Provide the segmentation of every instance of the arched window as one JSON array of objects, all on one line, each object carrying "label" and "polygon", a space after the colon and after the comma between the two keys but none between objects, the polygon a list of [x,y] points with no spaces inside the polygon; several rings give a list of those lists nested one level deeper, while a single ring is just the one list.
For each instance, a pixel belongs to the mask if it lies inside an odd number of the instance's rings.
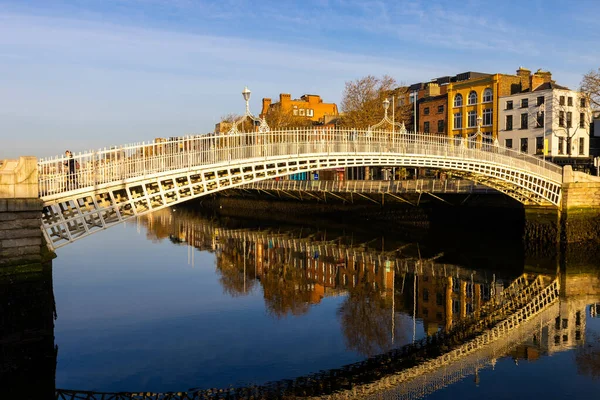
[{"label": "arched window", "polygon": [[471,91],[469,94],[468,99],[468,103],[469,105],[476,104],[477,102],[477,95],[475,91]]},{"label": "arched window", "polygon": [[456,94],[454,98],[454,107],[461,107],[463,104],[463,98],[461,94]]},{"label": "arched window", "polygon": [[488,102],[492,102],[492,91],[490,88],[486,88],[483,93],[483,101],[484,103]]}]

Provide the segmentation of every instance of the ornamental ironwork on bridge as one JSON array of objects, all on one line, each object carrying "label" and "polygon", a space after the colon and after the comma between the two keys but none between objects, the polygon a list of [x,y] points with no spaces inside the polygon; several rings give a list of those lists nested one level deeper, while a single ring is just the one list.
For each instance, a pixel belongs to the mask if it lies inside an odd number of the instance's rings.
[{"label": "ornamental ironwork on bridge", "polygon": [[345,167],[370,166],[397,166],[442,169],[493,188],[526,204],[559,206],[561,202],[562,168],[538,158],[482,141],[475,146],[465,145],[466,141],[438,135],[391,130],[362,130],[341,128],[323,129],[306,128],[242,133],[196,135],[85,152],[69,157],[63,156],[39,160],[39,196],[44,201],[43,230],[50,246],[58,247],[95,231],[140,215],[185,201],[251,183],[309,171]]}]

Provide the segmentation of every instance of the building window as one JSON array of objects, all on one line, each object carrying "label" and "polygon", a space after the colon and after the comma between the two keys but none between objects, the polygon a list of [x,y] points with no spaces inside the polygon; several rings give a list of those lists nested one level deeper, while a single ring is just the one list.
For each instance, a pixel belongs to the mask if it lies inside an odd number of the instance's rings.
[{"label": "building window", "polygon": [[461,94],[456,94],[454,98],[454,107],[461,107],[463,104],[463,98]]},{"label": "building window", "polygon": [[511,115],[507,115],[506,118],[506,125],[505,130],[509,131],[513,130],[513,116]]},{"label": "building window", "polygon": [[454,314],[456,314],[460,313],[461,309],[461,304],[460,300],[456,299],[455,298],[452,302],[452,310]]},{"label": "building window", "polygon": [[429,133],[430,131],[430,122],[428,121],[426,122],[424,122],[424,133]]},{"label": "building window", "polygon": [[424,302],[428,302],[429,296],[429,294],[428,289],[423,289],[423,293],[422,294],[423,300]]},{"label": "building window", "polygon": [[581,137],[579,140],[579,155],[584,155],[585,139],[586,138]]},{"label": "building window", "polygon": [[468,99],[468,105],[472,105],[477,103],[477,95],[475,91],[471,91],[469,94]]},{"label": "building window", "polygon": [[442,294],[438,292],[437,294],[436,292],[436,305],[438,306],[442,306],[443,304],[443,298]]},{"label": "building window", "polygon": [[477,119],[476,115],[476,111],[469,111],[468,114],[468,127],[475,127],[477,122],[476,121]]},{"label": "building window", "polygon": [[520,141],[520,146],[521,152],[526,153],[528,152],[528,138],[521,138]]},{"label": "building window", "polygon": [[528,98],[525,98],[521,99],[521,108],[527,108],[528,106]]},{"label": "building window", "polygon": [[443,105],[439,105],[437,109],[437,113],[443,113],[444,111],[444,107]]},{"label": "building window", "polygon": [[299,115],[301,116],[305,116],[306,112],[306,110],[304,109],[299,109]]},{"label": "building window", "polygon": [[558,153],[559,155],[563,155],[564,153],[564,137],[559,137],[558,140]]},{"label": "building window", "polygon": [[492,118],[493,112],[492,114],[492,109],[484,109],[483,112],[483,126],[491,126],[492,124]]},{"label": "building window", "polygon": [[537,99],[537,106],[539,106],[545,103],[545,97],[543,96],[538,96]]},{"label": "building window", "polygon": [[312,109],[307,109],[306,111],[306,115],[310,117],[313,117],[314,115],[314,110]]},{"label": "building window", "polygon": [[454,114],[453,125],[454,129],[461,129],[462,127],[462,113],[456,113]]},{"label": "building window", "polygon": [[440,133],[444,133],[444,120],[438,120],[437,127],[437,132]]},{"label": "building window", "polygon": [[509,149],[512,149],[513,147],[513,139],[505,139],[505,147]]},{"label": "building window", "polygon": [[559,127],[564,127],[565,125],[565,115],[564,111],[560,111],[559,114]]},{"label": "building window", "polygon": [[559,99],[559,105],[564,106],[565,104],[565,96],[560,96]]},{"label": "building window", "polygon": [[510,101],[506,101],[506,109],[508,110],[512,110],[513,108],[513,102],[511,99]]},{"label": "building window", "polygon": [[483,93],[483,97],[482,102],[486,103],[488,102],[492,102],[492,91],[490,88],[486,88]]},{"label": "building window", "polygon": [[429,107],[425,107],[423,112],[424,114],[425,115],[429,115],[430,111]]},{"label": "building window", "polygon": [[573,106],[573,97],[568,97],[568,101],[567,105],[569,106]]},{"label": "building window", "polygon": [[585,108],[586,106],[586,99],[584,98],[580,98],[580,107]]},{"label": "building window", "polygon": [[538,127],[539,128],[544,126],[544,113],[543,111],[539,111],[537,114],[536,123],[536,127]]},{"label": "building window", "polygon": [[528,114],[526,113],[522,113],[521,116],[521,122],[520,129],[528,129]]},{"label": "building window", "polygon": [[539,155],[543,154],[544,144],[544,137],[542,136],[538,136],[540,137],[536,137],[536,155]]},{"label": "building window", "polygon": [[581,128],[585,128],[585,113],[580,113],[580,117],[579,126]]},{"label": "building window", "polygon": [[298,115],[298,111],[297,106],[294,106],[293,113],[294,116],[297,116]]},{"label": "building window", "polygon": [[568,111],[570,112],[567,112],[567,128],[572,128],[572,112]]}]

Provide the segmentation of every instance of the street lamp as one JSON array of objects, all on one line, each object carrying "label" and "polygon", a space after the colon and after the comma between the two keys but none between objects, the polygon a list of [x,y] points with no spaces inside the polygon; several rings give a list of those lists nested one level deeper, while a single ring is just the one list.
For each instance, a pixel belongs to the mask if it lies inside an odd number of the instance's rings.
[{"label": "street lamp", "polygon": [[249,103],[251,92],[247,87],[246,85],[244,89],[242,92],[243,97],[246,103],[246,114],[250,114],[249,107]]},{"label": "street lamp", "polygon": [[242,95],[246,103],[246,106],[244,115],[236,121],[234,121],[230,130],[228,133],[233,134],[239,133],[238,127],[247,117],[253,122],[253,126],[259,125],[258,131],[261,133],[265,133],[271,131],[267,123],[265,118],[259,118],[253,115],[250,111],[249,103],[251,92],[245,85],[243,92],[242,90]]}]

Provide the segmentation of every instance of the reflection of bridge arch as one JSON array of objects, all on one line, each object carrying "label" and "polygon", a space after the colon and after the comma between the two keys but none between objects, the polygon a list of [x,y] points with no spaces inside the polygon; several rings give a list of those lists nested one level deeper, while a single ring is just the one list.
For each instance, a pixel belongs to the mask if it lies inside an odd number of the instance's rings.
[{"label": "reflection of bridge arch", "polygon": [[[216,399],[235,398],[248,399],[282,397],[314,397],[329,395],[333,398],[361,398],[386,391],[393,398],[405,397],[417,398],[448,385],[489,364],[491,359],[504,355],[506,350],[525,338],[538,328],[544,312],[556,312],[559,288],[558,279],[546,286],[539,277],[532,282],[526,278],[518,280],[501,294],[497,305],[487,310],[486,314],[478,317],[491,323],[498,318],[498,322],[490,329],[485,329],[459,346],[445,351],[440,351],[452,341],[453,336],[436,335],[377,357],[343,367],[307,376],[260,386],[222,390],[212,389],[193,392],[161,393],[142,392],[138,393],[105,393],[65,390],[57,389],[56,399],[86,398],[90,400],[103,398],[120,399]],[[470,326],[461,326],[454,333],[459,336]],[[537,283],[542,284],[534,290],[527,290]],[[436,348],[441,354],[436,356]]]},{"label": "reflection of bridge arch", "polygon": [[[537,158],[497,146],[483,145],[478,148],[466,148],[462,141],[442,136],[381,131],[374,132],[343,129],[321,130],[308,129],[218,136],[209,135],[190,137],[157,143],[141,144],[80,154],[76,158],[80,167],[75,178],[66,176],[63,167],[65,159],[59,158],[39,161],[40,196],[44,202],[43,226],[48,242],[56,248],[98,230],[139,215],[198,197],[250,183],[307,171],[343,167],[368,166],[400,166],[436,168],[450,170],[496,189],[524,203],[545,204],[557,206],[561,204],[562,168]],[[77,189],[66,187],[74,181],[78,184]]]},{"label": "reflection of bridge arch", "polygon": [[[569,298],[558,303],[558,281],[545,276],[522,275],[463,322],[459,321],[456,329],[432,337],[359,363],[287,381],[276,382],[255,387],[173,393],[126,393],[112,394],[58,390],[59,398],[170,399],[238,398],[275,398],[277,393],[287,393],[290,397],[338,395],[342,398],[362,398],[371,394],[384,394],[384,398],[417,398],[449,385],[494,364],[495,360],[506,356],[519,344],[532,345],[546,354],[581,344],[585,327],[585,316],[580,313],[583,305],[597,301],[592,297],[574,303]],[[287,256],[311,255],[316,249],[321,254],[319,260],[327,259],[330,263],[339,258],[360,258],[370,263],[395,257],[402,262],[393,262],[393,271],[418,273],[430,276],[470,276],[473,271],[402,256],[410,249],[393,250],[385,252],[363,245],[353,246],[341,239],[327,240],[318,232],[311,231],[300,236],[299,230],[288,232],[225,227],[214,220],[207,220],[182,208],[173,213],[166,210],[147,216],[148,232],[155,232],[151,239],[170,238],[176,242],[214,251],[220,256],[226,253],[237,255],[243,254],[251,263],[252,257],[240,249],[256,251],[255,243],[273,251],[271,260],[284,259],[291,266],[296,263]],[[475,276],[474,281],[485,280],[485,275]],[[299,269],[311,270],[305,262]],[[444,343],[459,341],[445,348]],[[239,257],[232,262],[245,262]],[[568,343],[562,339],[566,334],[569,338]],[[262,259],[270,258],[263,252]],[[401,289],[397,279],[396,290]],[[463,337],[459,332],[468,332]]]}]

